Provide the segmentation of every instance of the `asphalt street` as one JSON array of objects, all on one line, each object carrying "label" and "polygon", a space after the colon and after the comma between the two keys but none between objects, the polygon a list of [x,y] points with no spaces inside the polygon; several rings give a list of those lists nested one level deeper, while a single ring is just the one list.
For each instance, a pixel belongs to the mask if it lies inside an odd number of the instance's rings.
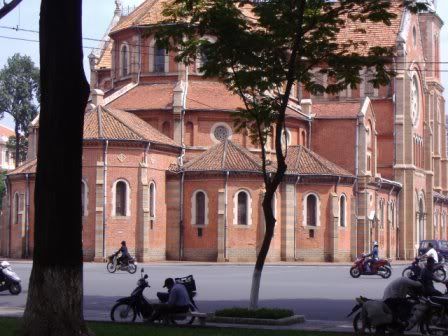
[{"label": "asphalt street", "polygon": [[[139,265],[138,273],[131,275],[126,272],[108,273],[104,264],[86,263],[84,267],[84,309],[86,319],[108,319],[108,314],[116,299],[130,294],[135,287],[142,266],[148,275],[151,288],[145,290],[145,296],[153,302],[157,300],[156,291],[163,291],[163,282],[166,277],[180,277],[192,274],[196,281],[198,294],[196,299],[202,312],[212,312],[217,309],[238,306],[246,308],[248,304],[253,266],[247,265],[189,265],[176,263],[156,265]],[[354,305],[354,299],[360,295],[371,298],[381,298],[384,289],[391,280],[400,276],[404,266],[394,266],[391,279],[385,280],[377,276],[362,276],[358,279],[350,278],[348,266],[305,266],[268,266],[264,268],[260,293],[260,306],[269,307],[290,308],[297,314],[305,315],[307,320],[346,321],[346,316]],[[31,267],[31,263],[12,263],[13,267],[23,281],[23,292],[18,296],[13,296],[6,292],[0,293],[0,315],[5,315],[11,312],[19,312],[25,305]]]}]

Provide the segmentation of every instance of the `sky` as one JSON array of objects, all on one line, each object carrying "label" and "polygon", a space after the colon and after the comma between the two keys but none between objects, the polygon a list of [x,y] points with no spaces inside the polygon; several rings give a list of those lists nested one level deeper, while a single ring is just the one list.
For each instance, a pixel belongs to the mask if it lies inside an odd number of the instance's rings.
[{"label": "sky", "polygon": [[[0,68],[3,68],[8,58],[17,53],[24,55],[29,55],[38,66],[39,60],[39,55],[38,34],[33,32],[16,31],[5,27],[17,27],[21,29],[28,30],[37,31],[39,24],[39,12],[40,0],[23,0],[21,4],[11,13],[0,21]],[[115,7],[115,0],[83,0],[83,38],[102,39],[105,32],[112,18]],[[441,64],[442,73],[443,83],[444,87],[448,89],[448,0],[439,0],[437,10],[443,21],[447,23],[443,28],[441,36],[441,61],[446,63]],[[87,59],[92,47],[97,47],[98,42],[84,40],[84,47],[85,59],[84,66],[88,73],[89,68]],[[121,0],[125,11],[131,9],[140,4],[143,0]],[[12,119],[6,116],[0,123],[9,127],[13,126]],[[7,39],[7,37],[24,39],[32,41],[23,41]],[[448,96],[445,94],[447,105],[446,111],[448,112]]]}]

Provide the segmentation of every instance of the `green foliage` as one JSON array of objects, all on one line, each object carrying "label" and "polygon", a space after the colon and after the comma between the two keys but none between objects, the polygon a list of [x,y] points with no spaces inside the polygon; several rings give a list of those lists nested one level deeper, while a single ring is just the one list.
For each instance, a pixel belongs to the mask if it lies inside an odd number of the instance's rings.
[{"label": "green foliage", "polygon": [[18,53],[7,59],[7,63],[0,72],[0,118],[6,113],[11,115],[17,125],[16,129],[21,133],[27,135],[30,122],[35,118],[38,112],[38,108],[37,103],[39,99],[39,69],[35,67],[34,63],[29,56],[22,56]]},{"label": "green foliage", "polygon": [[2,209],[3,196],[5,195],[6,189],[6,176],[7,172],[5,171],[1,171],[0,174],[0,209]]},{"label": "green foliage", "polygon": [[294,311],[287,309],[269,308],[265,308],[255,309],[254,310],[245,308],[241,308],[235,307],[237,308],[232,308],[215,311],[215,316],[226,317],[238,317],[245,318],[268,319],[279,319],[294,316]]},{"label": "green foliage", "polygon": [[17,160],[15,152],[16,148],[16,137],[14,136],[9,137],[8,142],[7,140],[6,146],[9,152],[12,153],[13,158],[16,162],[20,163],[25,161],[26,159],[28,148],[28,139],[24,136],[20,135],[19,138],[18,149],[19,147],[19,156],[18,160]]}]

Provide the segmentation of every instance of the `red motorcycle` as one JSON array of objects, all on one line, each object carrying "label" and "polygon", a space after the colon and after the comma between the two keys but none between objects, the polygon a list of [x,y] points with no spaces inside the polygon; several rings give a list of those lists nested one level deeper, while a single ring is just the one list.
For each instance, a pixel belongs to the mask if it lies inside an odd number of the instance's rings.
[{"label": "red motorcycle", "polygon": [[370,270],[368,273],[365,269],[364,265],[366,258],[365,254],[356,260],[354,264],[350,269],[350,275],[354,278],[358,278],[362,275],[378,275],[385,279],[389,278],[392,274],[392,270],[389,259],[381,259],[374,261],[370,262]]}]

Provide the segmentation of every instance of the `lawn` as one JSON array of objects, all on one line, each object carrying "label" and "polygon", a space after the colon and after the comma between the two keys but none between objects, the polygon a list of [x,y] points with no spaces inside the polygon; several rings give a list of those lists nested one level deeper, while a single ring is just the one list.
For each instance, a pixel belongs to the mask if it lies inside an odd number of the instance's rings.
[{"label": "lawn", "polygon": [[[140,324],[128,325],[108,323],[101,323],[91,322],[87,324],[97,336],[150,336],[150,335],[165,336],[245,336],[249,335],[254,336],[343,336],[349,334],[325,333],[302,331],[266,330],[222,328],[188,327],[181,327],[177,328],[171,327],[151,327]],[[18,328],[20,320],[11,318],[0,318],[0,336],[13,336]]]}]

